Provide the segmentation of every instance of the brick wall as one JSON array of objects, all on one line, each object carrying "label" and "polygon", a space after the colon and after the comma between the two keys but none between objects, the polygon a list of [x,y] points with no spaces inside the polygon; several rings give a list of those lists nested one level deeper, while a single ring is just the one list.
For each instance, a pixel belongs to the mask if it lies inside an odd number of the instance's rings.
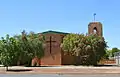
[{"label": "brick wall", "polygon": [[[46,33],[48,34],[44,34],[46,39],[45,38],[46,43],[45,54],[44,56],[41,60],[41,66],[49,66],[47,65],[51,66],[56,65],[61,65],[61,50],[60,45],[62,40],[62,36],[60,34],[50,33]],[[50,36],[52,36],[51,40],[54,41],[56,41],[51,43],[52,44],[51,49],[51,53],[50,50],[50,42],[47,41],[50,41]]]},{"label": "brick wall", "polygon": [[75,56],[68,55],[66,54],[65,56],[62,52],[62,58],[61,56],[62,60],[62,65],[74,65],[75,63]]}]

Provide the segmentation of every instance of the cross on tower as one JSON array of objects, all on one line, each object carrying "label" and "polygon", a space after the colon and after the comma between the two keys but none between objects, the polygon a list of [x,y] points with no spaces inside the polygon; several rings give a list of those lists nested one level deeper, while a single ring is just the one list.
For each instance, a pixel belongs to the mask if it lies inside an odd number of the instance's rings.
[{"label": "cross on tower", "polygon": [[93,14],[94,18],[94,22],[95,21],[95,17],[96,13]]}]

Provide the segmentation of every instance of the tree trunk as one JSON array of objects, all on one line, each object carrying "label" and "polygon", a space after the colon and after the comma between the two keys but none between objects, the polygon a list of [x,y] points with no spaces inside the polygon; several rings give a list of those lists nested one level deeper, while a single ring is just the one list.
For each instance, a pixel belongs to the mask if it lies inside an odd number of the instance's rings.
[{"label": "tree trunk", "polygon": [[76,65],[80,65],[81,61],[80,60],[80,56],[76,56],[75,59]]},{"label": "tree trunk", "polygon": [[19,66],[20,65],[21,57],[20,55],[19,58],[17,62],[17,66]]},{"label": "tree trunk", "polygon": [[18,59],[17,64],[18,67],[20,65],[20,61]]},{"label": "tree trunk", "polygon": [[8,71],[8,66],[6,66],[6,71]]}]

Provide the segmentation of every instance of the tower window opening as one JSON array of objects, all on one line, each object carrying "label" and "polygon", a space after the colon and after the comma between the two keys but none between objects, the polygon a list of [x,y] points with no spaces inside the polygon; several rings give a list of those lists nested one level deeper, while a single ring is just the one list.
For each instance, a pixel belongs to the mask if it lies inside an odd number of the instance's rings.
[{"label": "tower window opening", "polygon": [[93,34],[97,34],[97,29],[96,26],[93,30]]}]

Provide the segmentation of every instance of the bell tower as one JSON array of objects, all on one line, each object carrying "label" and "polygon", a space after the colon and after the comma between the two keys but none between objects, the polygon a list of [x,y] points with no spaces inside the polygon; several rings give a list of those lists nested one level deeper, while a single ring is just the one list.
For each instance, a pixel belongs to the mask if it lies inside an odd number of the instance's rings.
[{"label": "bell tower", "polygon": [[100,22],[90,22],[88,26],[88,32],[89,36],[91,34],[97,34],[99,36],[103,36],[102,25]]}]

